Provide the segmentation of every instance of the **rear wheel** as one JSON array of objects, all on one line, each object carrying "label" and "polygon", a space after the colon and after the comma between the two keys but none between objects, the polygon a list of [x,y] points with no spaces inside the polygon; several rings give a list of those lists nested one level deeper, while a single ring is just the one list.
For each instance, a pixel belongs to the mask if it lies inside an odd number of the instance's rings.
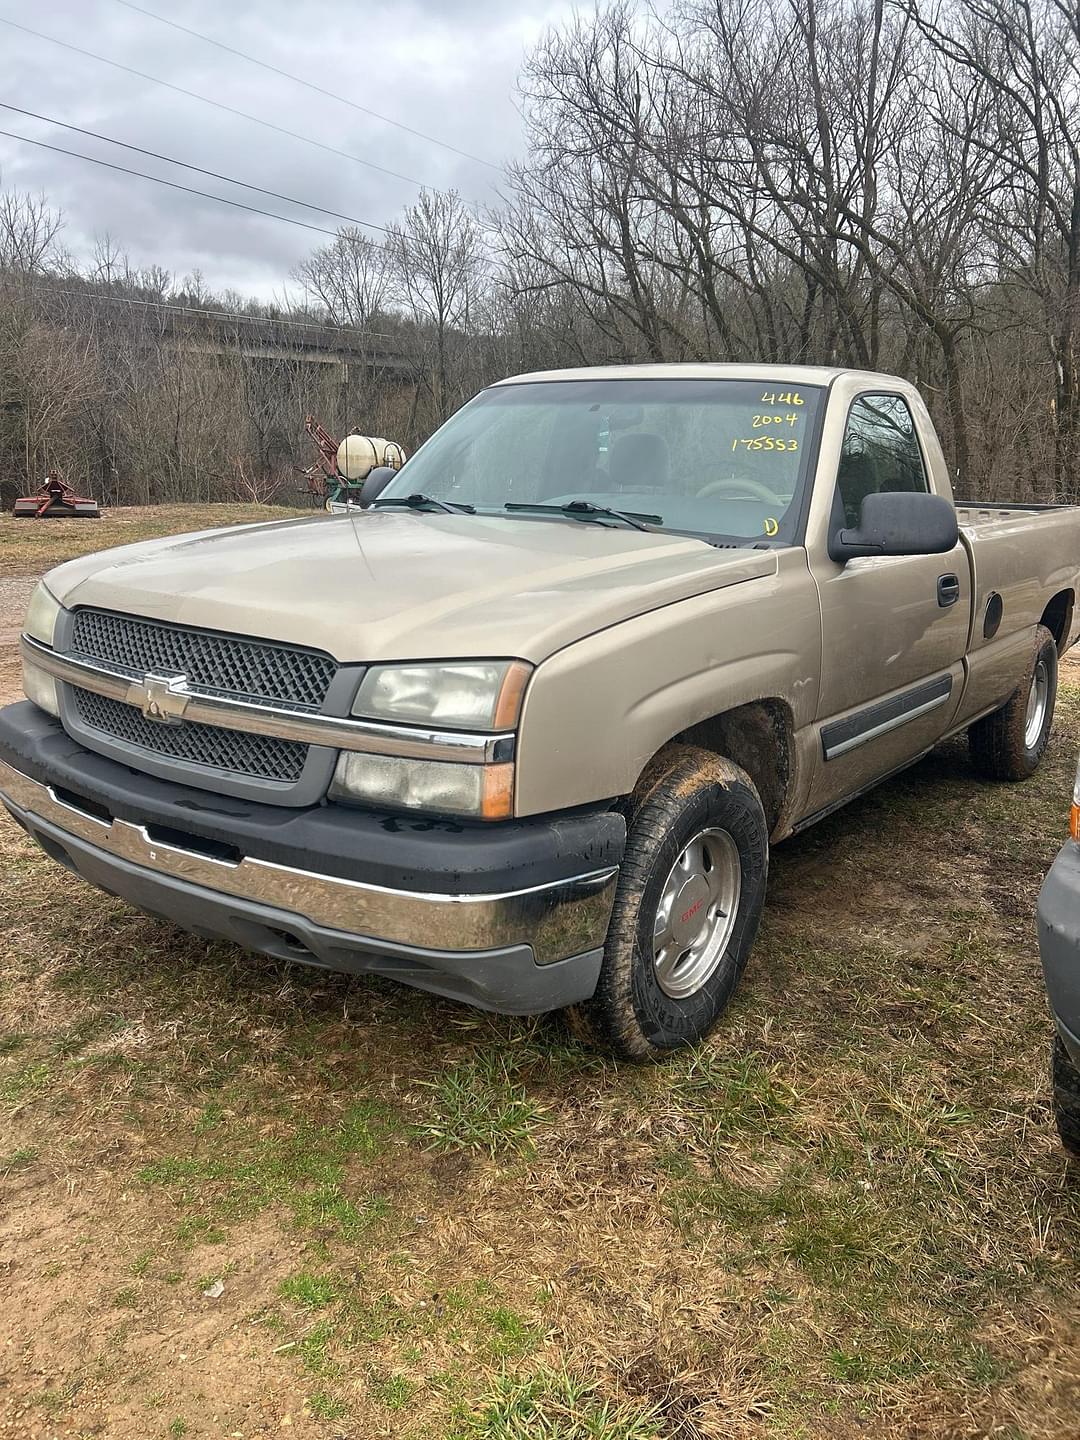
[{"label": "rear wheel", "polygon": [[1046,626],[1035,627],[1031,658],[1019,687],[1003,707],[973,724],[968,731],[970,752],[977,769],[989,778],[1014,781],[1028,778],[1039,765],[1049,739],[1056,700],[1058,655],[1054,638]]},{"label": "rear wheel", "polygon": [[1051,1076],[1055,1119],[1062,1144],[1066,1151],[1074,1157],[1080,1159],[1080,1074],[1059,1036],[1054,1037],[1051,1055]]},{"label": "rear wheel", "polygon": [[634,808],[598,985],[594,997],[568,1012],[575,1032],[628,1059],[645,1060],[700,1041],[717,1020],[733,994],[756,935],[765,892],[768,864],[768,833],[760,800],[750,777],[736,765],[703,749],[679,746],[666,751],[659,768],[642,787]]}]

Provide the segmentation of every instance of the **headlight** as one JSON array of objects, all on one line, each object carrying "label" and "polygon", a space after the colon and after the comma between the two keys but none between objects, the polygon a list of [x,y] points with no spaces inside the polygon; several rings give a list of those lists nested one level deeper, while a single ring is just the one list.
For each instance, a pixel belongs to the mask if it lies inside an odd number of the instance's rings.
[{"label": "headlight", "polygon": [[[62,608],[43,583],[39,583],[32,595],[24,623],[24,631],[36,641],[52,647],[56,622]],[[28,699],[48,713],[58,717],[60,712],[56,682],[37,665],[24,658],[22,665],[23,690]]]},{"label": "headlight", "polygon": [[22,678],[23,690],[27,698],[41,709],[58,718],[60,713],[59,700],[55,680],[37,665],[24,657],[22,664]]},{"label": "headlight", "polygon": [[478,661],[447,664],[418,664],[372,667],[363,678],[352,708],[353,715],[382,720],[425,723],[448,728],[491,730],[510,729],[516,724],[531,666],[521,661]]},{"label": "headlight", "polygon": [[32,596],[27,612],[24,625],[25,633],[42,643],[52,647],[56,622],[62,608],[43,583],[39,583]]},{"label": "headlight", "polygon": [[502,819],[512,814],[514,768],[512,764],[473,765],[408,759],[356,752],[342,752],[330,790],[331,798],[358,800],[377,808],[414,809],[439,814],[469,816],[479,819]]}]

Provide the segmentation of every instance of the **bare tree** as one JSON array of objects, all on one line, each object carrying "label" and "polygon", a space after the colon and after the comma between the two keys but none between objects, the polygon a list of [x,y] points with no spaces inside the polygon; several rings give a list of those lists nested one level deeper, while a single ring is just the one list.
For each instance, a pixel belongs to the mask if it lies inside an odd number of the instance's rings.
[{"label": "bare tree", "polygon": [[14,191],[0,191],[0,268],[31,275],[43,272],[59,259],[58,237],[63,225],[62,213],[52,209],[44,196]]},{"label": "bare tree", "polygon": [[1080,499],[1080,10],[1066,0],[954,0],[946,5],[899,0],[949,67],[976,77],[994,96],[991,122],[972,135],[972,143],[1001,176],[991,233],[1002,269],[1019,285],[1030,289],[1038,299],[1042,315],[1042,336],[1053,365],[1054,485],[1061,498]]},{"label": "bare tree", "polygon": [[420,345],[421,376],[431,395],[433,420],[441,422],[463,397],[460,386],[451,385],[450,362],[456,340],[470,337],[476,316],[476,304],[484,273],[483,243],[480,228],[457,193],[424,191],[415,205],[406,209],[401,223],[390,227],[387,244],[394,266],[396,295],[413,322]]},{"label": "bare tree", "polygon": [[370,325],[374,316],[383,310],[389,297],[391,281],[391,261],[386,249],[352,226],[342,230],[331,244],[319,248],[296,268],[293,275],[309,298],[321,306],[334,323],[362,330]]},{"label": "bare tree", "polygon": [[106,235],[80,274],[59,249],[59,217],[43,199],[0,193],[0,475],[18,478],[56,454],[114,501],[271,493],[304,455],[303,415],[313,411],[335,429],[358,425],[415,444],[490,377],[517,370],[617,360],[739,359],[863,366],[906,374],[925,390],[964,490],[974,497],[1080,498],[1080,27],[1073,0],[677,0],[660,14],[616,0],[545,34],[526,63],[522,81],[527,149],[498,212],[478,221],[456,193],[424,192],[378,243],[348,228],[297,267],[303,303],[261,304],[233,291],[217,295],[198,272],[179,284],[161,267],[134,272],[118,243]]}]

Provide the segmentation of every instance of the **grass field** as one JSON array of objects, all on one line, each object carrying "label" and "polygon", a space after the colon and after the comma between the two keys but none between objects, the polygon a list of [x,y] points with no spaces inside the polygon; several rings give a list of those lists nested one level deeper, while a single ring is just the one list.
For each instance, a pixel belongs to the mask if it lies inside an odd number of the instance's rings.
[{"label": "grass field", "polygon": [[[741,1440],[746,1437],[1075,1439],[1080,1430],[1080,1176],[1071,1174],[1053,1135],[1045,1073],[1049,1034],[1032,921],[1038,887],[1064,832],[1080,725],[1080,667],[1065,664],[1055,737],[1039,775],[1023,787],[980,783],[954,745],[775,852],[765,923],[740,995],[707,1047],[658,1068],[626,1068],[574,1045],[558,1021],[501,1020],[382,983],[329,976],[192,939],[68,878],[8,823],[0,829],[0,1437],[430,1437],[436,1440]],[[0,521],[0,574],[36,573],[77,546],[116,543],[118,521],[40,525],[32,535]],[[124,524],[128,536],[207,524],[207,513],[157,511]]]},{"label": "grass field", "polygon": [[107,547],[223,525],[258,522],[320,513],[311,509],[298,510],[277,506],[223,504],[215,505],[164,505],[151,508],[119,507],[107,511],[100,520],[76,520],[16,521],[9,515],[0,515],[0,556],[4,561],[2,574],[9,577],[39,577],[44,570],[62,562]]}]

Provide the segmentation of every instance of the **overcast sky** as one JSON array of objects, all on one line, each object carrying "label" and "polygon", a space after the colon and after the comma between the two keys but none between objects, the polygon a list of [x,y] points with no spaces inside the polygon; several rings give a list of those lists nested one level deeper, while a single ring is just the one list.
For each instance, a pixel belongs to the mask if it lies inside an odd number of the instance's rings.
[{"label": "overcast sky", "polygon": [[[524,53],[547,25],[570,15],[568,0],[228,0],[139,0],[146,9],[324,87],[323,96],[111,0],[0,0],[0,16],[438,188],[456,187],[466,199],[484,204],[494,201],[497,171],[337,102],[335,93],[497,165],[520,153],[523,137],[513,89]],[[4,24],[0,26],[0,100],[362,219],[384,224],[416,197],[417,187]],[[215,291],[229,287],[267,299],[280,295],[296,262],[328,238],[0,136],[0,186],[43,193],[65,214],[64,245],[83,261],[106,232],[141,266],[158,263],[181,278],[198,268]],[[6,110],[0,110],[0,128],[335,229],[339,222]]]}]

